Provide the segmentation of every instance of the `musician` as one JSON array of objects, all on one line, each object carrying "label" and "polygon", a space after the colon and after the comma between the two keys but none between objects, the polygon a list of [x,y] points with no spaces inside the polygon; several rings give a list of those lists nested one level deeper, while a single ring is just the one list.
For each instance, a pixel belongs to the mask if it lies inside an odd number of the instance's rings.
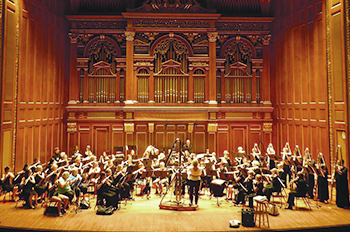
[{"label": "musician", "polygon": [[281,184],[278,178],[277,171],[277,169],[275,168],[271,170],[272,176],[271,174],[271,179],[270,181],[264,189],[263,193],[267,198],[269,202],[271,197],[271,196],[273,192],[280,192],[281,190]]},{"label": "musician", "polygon": [[35,178],[36,185],[35,185],[34,189],[36,192],[38,196],[42,196],[41,200],[45,199],[46,196],[48,191],[48,186],[46,182],[45,184],[45,175],[43,171],[43,169],[41,165],[38,165],[36,168],[36,173],[34,174]]},{"label": "musician", "polygon": [[270,170],[276,167],[275,161],[272,159],[270,158],[275,156],[275,151],[273,147],[272,143],[269,143],[267,150],[267,166],[269,169]]},{"label": "musician", "polygon": [[53,160],[58,161],[60,158],[61,160],[60,151],[60,150],[57,146],[54,150],[54,153],[52,157]]},{"label": "musician", "polygon": [[[53,165],[52,168],[53,171],[52,171],[49,181],[49,193],[50,201],[55,202],[57,203],[58,213],[59,211],[59,216],[62,217],[62,213],[66,213],[66,211],[64,210],[68,209],[69,197],[65,195],[60,193],[61,191],[62,193],[62,188],[60,187],[65,187],[65,184],[64,186],[61,184],[65,181],[63,180],[59,182],[57,179],[58,177],[57,171],[59,170],[56,165]],[[64,175],[68,176],[69,176],[69,172],[68,175],[66,174]],[[63,209],[62,206],[62,201],[63,203]],[[57,190],[60,188],[60,191]]]},{"label": "musician", "polygon": [[286,184],[286,179],[287,175],[284,170],[284,164],[285,163],[281,162],[279,164],[278,162],[277,169],[278,177],[279,177],[282,182],[282,183]]},{"label": "musician", "polygon": [[92,182],[96,183],[97,182],[97,178],[99,174],[101,171],[100,167],[99,166],[98,162],[93,162],[93,166],[90,169],[88,173],[88,175],[87,179],[91,181]]},{"label": "musician", "polygon": [[71,185],[71,182],[69,178],[69,172],[67,171],[66,170],[58,180],[57,188],[55,196],[60,195],[60,194],[63,195],[67,196],[69,198],[69,202],[72,203],[72,200],[74,196],[74,192],[71,188],[70,183]]},{"label": "musician", "polygon": [[253,203],[253,197],[257,195],[256,194],[254,188],[254,180],[255,172],[253,170],[249,170],[248,172],[248,176],[245,180],[244,183],[245,189],[248,191],[245,191],[245,196],[248,196],[249,206],[249,208],[253,209],[254,208]]},{"label": "musician", "polygon": [[89,157],[93,156],[90,145],[87,145],[85,153],[85,157]]},{"label": "musician", "polygon": [[319,201],[327,204],[329,199],[329,194],[328,177],[328,173],[329,175],[328,169],[324,162],[323,155],[321,152],[318,156],[317,168],[319,171],[320,175],[318,175],[317,183],[318,197]]},{"label": "musician", "polygon": [[25,164],[22,170],[17,173],[13,181],[13,183],[15,186],[19,186],[25,173],[29,168],[28,164]]},{"label": "musician", "polygon": [[309,187],[308,188],[308,196],[312,199],[314,198],[313,189],[314,191],[315,181],[315,174],[311,168],[312,167],[315,165],[315,160],[313,159],[312,158],[308,148],[307,149],[306,147],[305,152],[303,159],[303,167],[307,183]]},{"label": "musician", "polygon": [[336,190],[336,205],[341,208],[349,208],[349,197],[348,180],[347,176],[348,170],[344,165],[344,160],[338,160],[337,165],[335,169]]},{"label": "musician", "polygon": [[[156,190],[156,194],[162,194],[163,192],[163,185],[165,185],[168,181],[167,176],[160,176],[160,177],[155,179],[153,182],[153,186],[154,186]],[[159,168],[154,171],[158,171],[162,172],[167,171],[167,167],[166,169],[165,164],[164,162],[160,162]],[[158,191],[159,188],[159,193]]]},{"label": "musician", "polygon": [[75,168],[71,170],[71,174],[69,175],[69,179],[71,184],[71,188],[75,193],[76,199],[78,203],[79,201],[80,196],[81,194],[79,193],[83,192],[83,196],[85,196],[87,192],[87,186],[83,186],[82,182],[82,178],[81,175],[78,174],[78,170],[79,169]]},{"label": "musician", "polygon": [[111,187],[113,182],[110,178],[112,176],[107,176],[105,172],[101,172],[100,176],[97,183],[97,197],[100,204],[105,198],[106,202],[106,206],[108,207],[111,206],[115,208],[113,209],[117,209],[118,207],[118,198],[117,194],[113,191]]},{"label": "musician", "polygon": [[257,181],[253,182],[254,184],[254,190],[257,196],[258,195],[262,195],[260,196],[264,195],[263,192],[264,185],[263,184],[263,180],[261,174],[256,174],[255,179]]},{"label": "musician", "polygon": [[121,199],[125,199],[130,197],[130,187],[128,183],[126,181],[125,183],[126,177],[125,173],[123,170],[123,166],[118,164],[116,172],[113,177],[114,177],[114,180],[112,184],[114,186],[119,190],[119,194],[118,198]]},{"label": "musician", "polygon": [[202,173],[202,169],[200,169],[198,164],[199,164],[197,159],[193,160],[192,165],[188,170],[188,178],[190,189],[189,187],[190,201],[191,202],[190,205],[194,204],[193,203],[193,194],[195,197],[195,205],[198,205],[199,191],[200,181],[200,177]]},{"label": "musician", "polygon": [[186,144],[183,145],[182,151],[184,151],[188,150],[190,154],[193,153],[193,147],[190,141],[191,140],[186,140]]},{"label": "musician", "polygon": [[224,159],[225,159],[228,166],[228,167],[232,167],[233,165],[233,164],[229,156],[229,153],[226,149],[223,153],[224,155]]},{"label": "musician", "polygon": [[247,176],[247,170],[245,169],[245,165],[238,165],[240,166],[236,166],[236,171],[234,172],[234,176],[235,184],[232,186],[239,191],[235,198],[235,205],[237,205],[241,203],[244,204],[244,193],[245,191],[243,187],[244,187],[244,182]]},{"label": "musician", "polygon": [[33,196],[37,195],[36,194],[35,190],[33,188],[35,184],[35,180],[31,169],[28,169],[25,173],[22,179],[20,186],[22,187],[22,191],[19,196],[25,200],[24,208],[25,207],[34,209],[36,204],[36,202],[33,203]]},{"label": "musician", "polygon": [[224,162],[220,162],[218,171],[224,173],[228,172],[227,168],[225,167],[225,163]]},{"label": "musician", "polygon": [[304,181],[304,176],[303,174],[299,172],[297,175],[297,178],[296,178],[291,181],[291,185],[295,184],[295,185],[290,192],[288,196],[288,207],[285,208],[288,209],[294,209],[292,208],[294,205],[294,201],[295,197],[305,197],[305,196],[307,192],[307,184],[305,180]]},{"label": "musician", "polygon": [[73,160],[74,159],[78,157],[81,157],[80,151],[78,146],[77,144],[74,148],[72,156]]},{"label": "musician", "polygon": [[6,166],[8,167],[5,167],[5,172],[2,176],[1,180],[2,186],[2,190],[5,192],[11,192],[12,190],[12,197],[11,201],[14,201],[17,191],[18,188],[14,186],[14,181],[13,181],[15,177],[13,173],[10,171],[10,167]]}]

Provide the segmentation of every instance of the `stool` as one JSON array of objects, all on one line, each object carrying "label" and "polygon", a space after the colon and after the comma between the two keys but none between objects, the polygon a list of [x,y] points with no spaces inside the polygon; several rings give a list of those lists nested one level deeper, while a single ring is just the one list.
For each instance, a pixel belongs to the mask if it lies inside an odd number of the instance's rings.
[{"label": "stool", "polygon": [[253,198],[254,200],[257,204],[257,208],[255,212],[255,224],[258,217],[259,217],[259,227],[261,227],[261,220],[263,225],[265,224],[265,217],[267,222],[267,224],[269,229],[269,223],[268,214],[269,216],[268,209],[268,201],[266,197],[264,196],[257,196]]}]

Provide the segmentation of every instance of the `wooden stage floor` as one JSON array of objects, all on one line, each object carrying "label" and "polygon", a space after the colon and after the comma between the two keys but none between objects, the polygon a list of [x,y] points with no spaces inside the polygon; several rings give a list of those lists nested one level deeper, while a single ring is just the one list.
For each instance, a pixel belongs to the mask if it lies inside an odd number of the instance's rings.
[{"label": "wooden stage floor", "polygon": [[[307,209],[301,200],[297,201],[300,208],[292,210],[280,209],[280,216],[269,216],[270,224],[270,228],[265,227],[259,228],[258,227],[250,228],[241,226],[237,229],[229,228],[229,221],[234,219],[241,220],[240,207],[234,206],[226,201],[224,197],[220,198],[221,206],[216,206],[216,198],[209,199],[207,196],[202,196],[199,202],[199,209],[196,211],[182,211],[182,212],[163,210],[159,210],[160,196],[152,195],[151,199],[136,197],[134,202],[130,202],[112,215],[108,216],[100,216],[95,214],[93,198],[91,201],[92,208],[77,213],[73,212],[66,213],[62,218],[43,216],[44,209],[39,207],[35,209],[24,209],[20,207],[15,208],[15,203],[11,202],[0,202],[0,228],[4,229],[9,228],[26,230],[59,231],[257,231],[268,230],[285,231],[305,230],[312,228],[318,231],[324,228],[347,226],[346,228],[350,228],[350,210],[341,209],[336,207],[334,203],[326,204],[320,203],[321,208],[317,209],[314,201],[311,201],[312,205],[312,210]],[[341,228],[334,228],[329,231],[337,231]],[[186,197],[185,202],[189,203],[188,197]]]}]

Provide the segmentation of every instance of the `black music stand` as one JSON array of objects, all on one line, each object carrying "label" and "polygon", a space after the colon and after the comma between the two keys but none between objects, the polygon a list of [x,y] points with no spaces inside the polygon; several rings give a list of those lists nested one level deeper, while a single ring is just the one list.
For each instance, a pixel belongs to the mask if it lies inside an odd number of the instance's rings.
[{"label": "black music stand", "polygon": [[116,147],[114,147],[114,153],[117,153],[115,154],[119,153],[123,153],[124,151],[124,147],[120,146]]}]

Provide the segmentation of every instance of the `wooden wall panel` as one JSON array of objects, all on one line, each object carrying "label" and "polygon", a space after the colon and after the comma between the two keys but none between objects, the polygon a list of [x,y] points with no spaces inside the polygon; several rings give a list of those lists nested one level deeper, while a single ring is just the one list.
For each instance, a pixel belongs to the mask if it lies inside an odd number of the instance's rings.
[{"label": "wooden wall panel", "polygon": [[94,129],[94,145],[93,149],[95,153],[94,154],[99,157],[100,156],[101,156],[103,152],[109,152],[109,140],[110,142],[109,135],[109,127],[97,127],[95,128]]},{"label": "wooden wall panel", "polygon": [[243,147],[244,150],[247,151],[251,150],[251,148],[249,148],[247,142],[247,138],[246,134],[247,132],[247,128],[245,127],[232,127],[231,130],[231,135],[232,133],[231,139],[233,147],[233,150],[234,148],[236,152],[239,146]]},{"label": "wooden wall panel", "polygon": [[140,155],[144,154],[143,153],[149,145],[148,142],[147,137],[147,133],[145,132],[136,132],[136,143],[138,147],[139,151],[138,154]]},{"label": "wooden wall panel", "polygon": [[[276,4],[274,8],[276,15],[272,31],[274,42],[270,47],[273,57],[271,60],[274,73],[271,75],[272,85],[277,90],[274,96],[273,102],[276,106],[276,117],[274,121],[276,124],[277,133],[273,133],[272,141],[277,142],[275,147],[276,152],[280,153],[286,142],[289,142],[292,150],[297,144],[303,152],[307,146],[315,157],[318,151],[323,150],[324,155],[329,157],[328,108],[327,96],[326,41],[326,8],[325,1],[321,0],[309,0],[300,5],[296,4],[286,15],[286,8],[285,4]],[[291,22],[288,20],[292,18]]]},{"label": "wooden wall panel", "polygon": [[194,148],[194,152],[197,153],[203,153],[205,152],[207,147],[206,146],[206,133],[204,132],[195,132],[194,135],[194,142],[192,141]]},{"label": "wooden wall panel", "polygon": [[[218,131],[217,136],[217,147],[216,149],[218,156],[222,156],[220,155],[223,154],[223,151],[226,150],[230,151],[229,142],[229,131],[227,130],[225,131]],[[236,151],[236,148],[232,149],[235,151]]]},{"label": "wooden wall panel", "polygon": [[90,144],[91,138],[90,131],[80,131],[78,137],[79,137],[78,140],[78,144],[75,145],[78,145],[79,149],[82,152],[80,153],[84,153],[86,149],[87,145],[90,145],[91,148],[91,142]]}]

